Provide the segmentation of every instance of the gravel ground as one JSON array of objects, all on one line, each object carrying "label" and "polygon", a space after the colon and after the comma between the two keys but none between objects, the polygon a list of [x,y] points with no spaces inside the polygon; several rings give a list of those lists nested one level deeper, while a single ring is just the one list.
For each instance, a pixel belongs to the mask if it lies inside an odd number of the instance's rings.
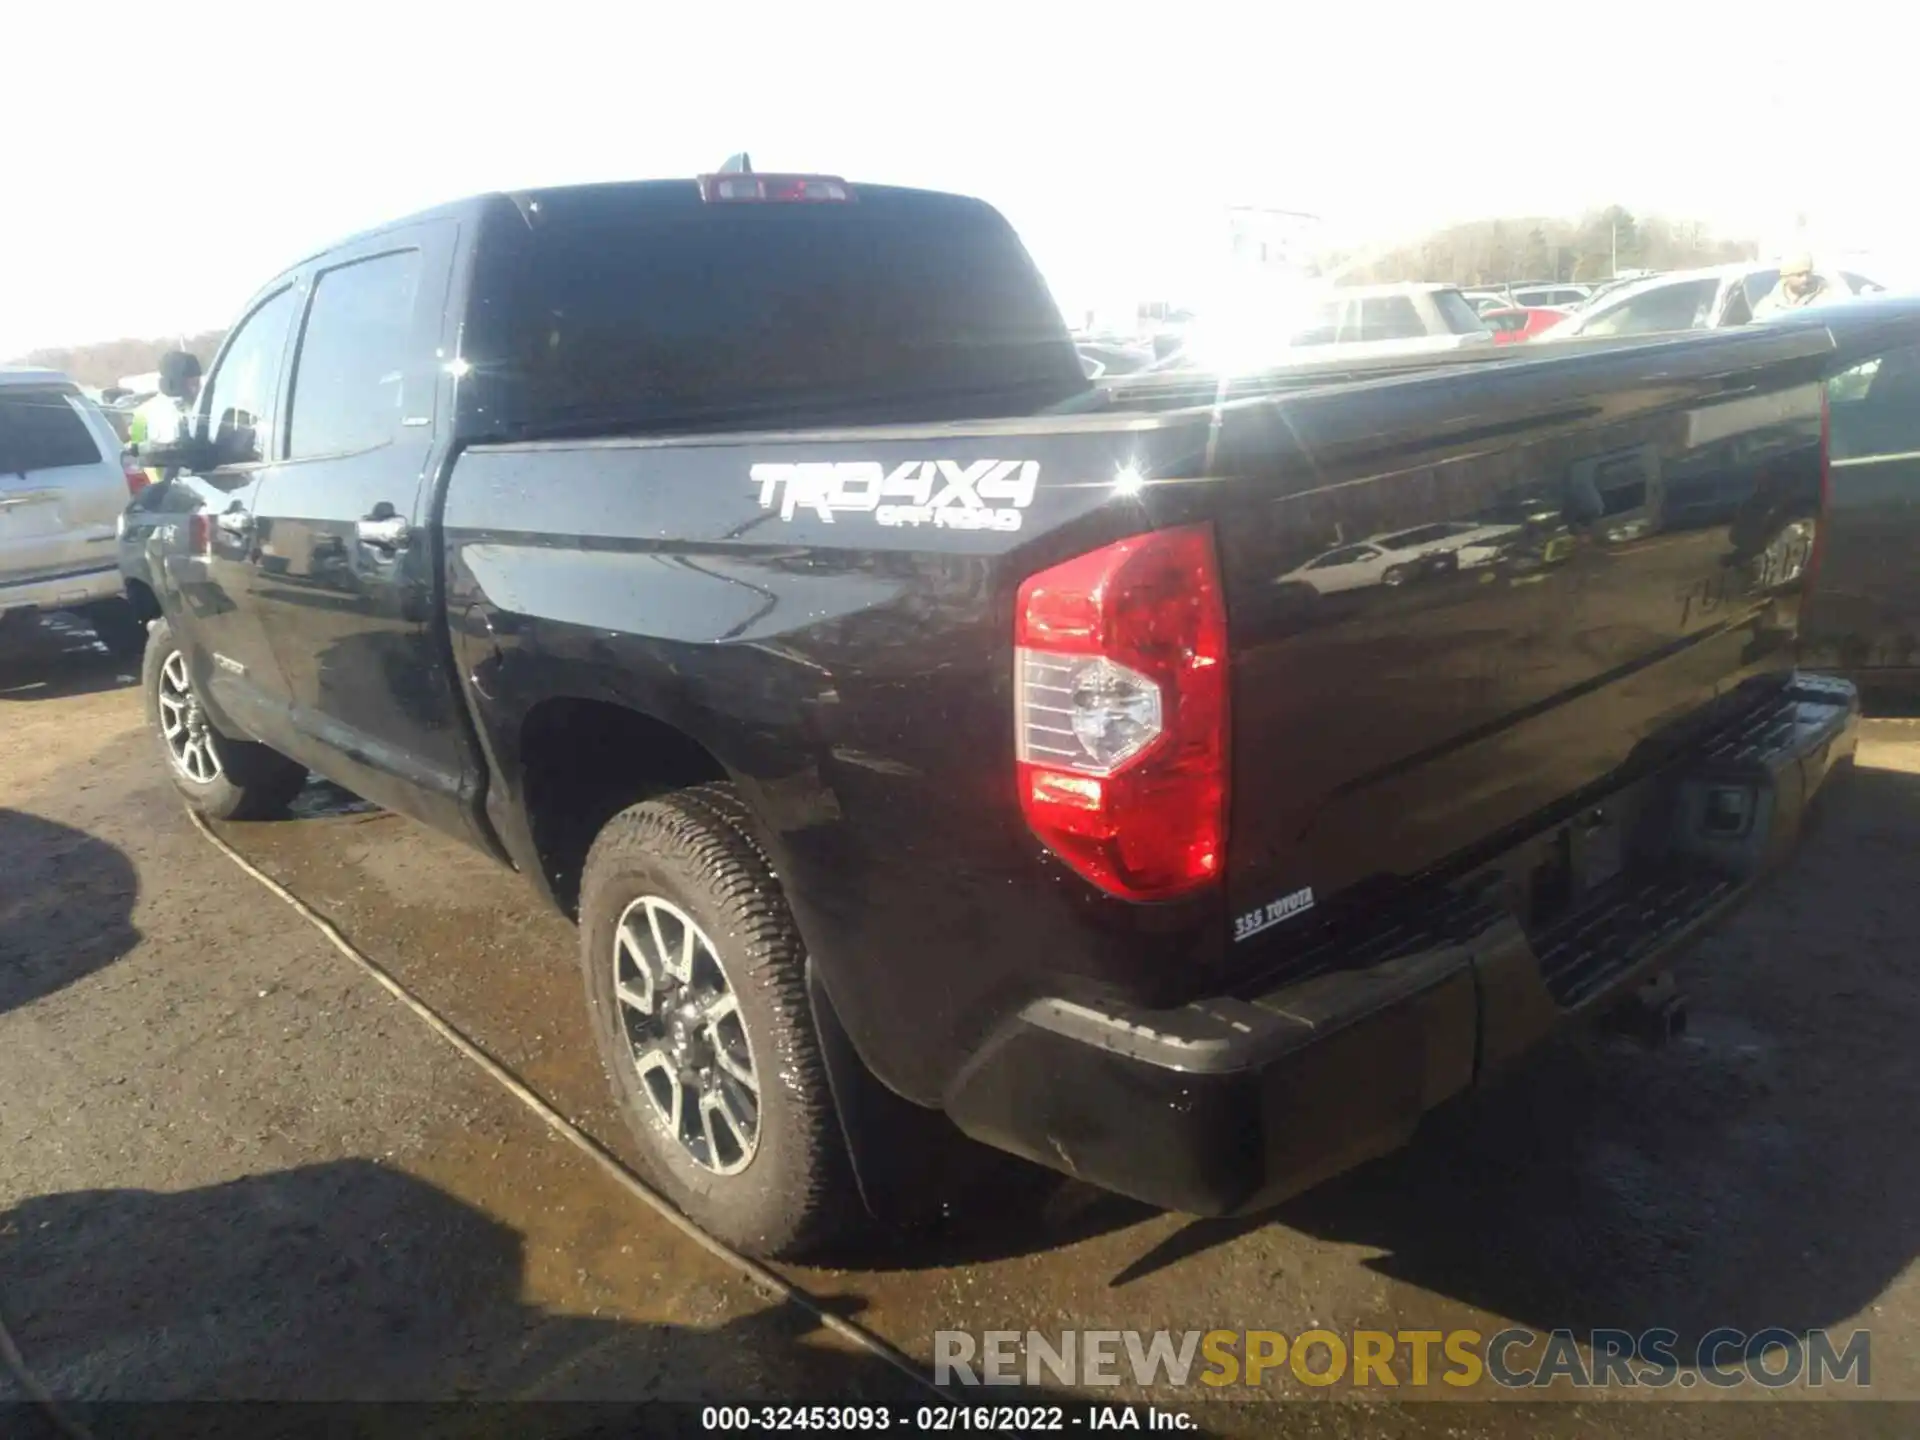
[{"label": "gravel ground", "polygon": [[[616,1188],[198,836],[184,819],[142,727],[137,693],[78,630],[51,630],[0,660],[0,1311],[38,1375],[63,1397],[700,1397],[899,1396],[892,1375],[763,1296]],[[1919,1099],[1920,723],[1873,722],[1860,765],[1791,869],[1679,965],[1693,1018],[1686,1036],[1656,1051],[1610,1035],[1574,1035],[1430,1123],[1410,1149],[1251,1222],[1187,1222],[1016,1167],[990,1167],[937,1234],[874,1239],[855,1269],[790,1271],[793,1280],[923,1360],[938,1329],[1651,1328],[1871,1329],[1875,1396],[1920,1400],[1916,1103]],[[478,855],[316,784],[293,822],[223,827],[224,837],[615,1150],[627,1145],[586,1035],[569,928]],[[1868,1407],[1589,1403],[1578,1406],[1263,1407],[1205,1412],[1218,1430],[1317,1433],[1694,1434],[1718,1411],[1741,1432],[1914,1434],[1920,1411]]]}]

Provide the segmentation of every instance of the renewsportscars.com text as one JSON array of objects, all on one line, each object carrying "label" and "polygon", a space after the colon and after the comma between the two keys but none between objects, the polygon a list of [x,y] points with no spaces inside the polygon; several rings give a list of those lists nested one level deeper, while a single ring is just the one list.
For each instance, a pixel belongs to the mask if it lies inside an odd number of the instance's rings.
[{"label": "renewsportscars.com text", "polygon": [[1284,1384],[1386,1388],[1440,1384],[1460,1391],[1487,1384],[1509,1389],[1554,1387],[1598,1388],[1867,1387],[1871,1384],[1871,1334],[1861,1329],[1843,1337],[1820,1331],[1714,1329],[1685,1344],[1674,1329],[1541,1332],[1517,1327],[1486,1334],[1471,1330],[1270,1330],[1154,1331],[942,1331],[935,1334],[935,1382],[943,1386],[1041,1385],[1239,1388]]}]

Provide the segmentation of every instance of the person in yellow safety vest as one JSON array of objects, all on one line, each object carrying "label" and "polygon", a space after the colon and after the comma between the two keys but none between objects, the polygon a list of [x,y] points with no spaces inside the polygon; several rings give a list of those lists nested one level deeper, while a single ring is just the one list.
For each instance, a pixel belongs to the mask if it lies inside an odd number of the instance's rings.
[{"label": "person in yellow safety vest", "polygon": [[[201,385],[201,368],[199,360],[189,352],[174,350],[164,354],[158,363],[159,391],[134,411],[129,430],[128,442],[138,455],[144,446],[167,444],[179,439],[188,431]],[[151,466],[146,468],[150,479],[156,485],[165,478],[164,470]]]}]

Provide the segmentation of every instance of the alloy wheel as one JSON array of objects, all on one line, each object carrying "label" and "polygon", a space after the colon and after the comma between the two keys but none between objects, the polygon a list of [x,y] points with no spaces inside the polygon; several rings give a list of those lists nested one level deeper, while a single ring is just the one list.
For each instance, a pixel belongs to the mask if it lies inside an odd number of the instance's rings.
[{"label": "alloy wheel", "polygon": [[730,1175],[745,1169],[756,1153],[760,1123],[760,1091],[744,1017],[717,948],[686,912],[660,896],[643,896],[628,905],[615,928],[613,966],[618,1013],[636,1072],[660,1125],[696,1164],[717,1174]]}]

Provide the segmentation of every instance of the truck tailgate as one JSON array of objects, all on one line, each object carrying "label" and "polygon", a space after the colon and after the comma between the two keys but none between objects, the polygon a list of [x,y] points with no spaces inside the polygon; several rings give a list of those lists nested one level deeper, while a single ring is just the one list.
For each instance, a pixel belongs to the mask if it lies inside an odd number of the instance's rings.
[{"label": "truck tailgate", "polygon": [[1313,392],[1234,412],[1220,434],[1215,472],[1235,480],[1218,528],[1233,642],[1234,766],[1228,896],[1236,940],[1308,926],[1300,918],[1377,900],[1407,880],[1512,830],[1550,822],[1556,804],[1628,776],[1689,728],[1785,676],[1822,495],[1822,331],[1714,336]]}]

